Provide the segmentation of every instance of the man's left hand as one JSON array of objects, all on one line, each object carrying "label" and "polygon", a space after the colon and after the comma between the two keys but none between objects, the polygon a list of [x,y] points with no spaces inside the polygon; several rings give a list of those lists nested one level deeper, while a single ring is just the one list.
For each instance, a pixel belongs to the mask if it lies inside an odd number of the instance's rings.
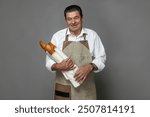
[{"label": "man's left hand", "polygon": [[77,82],[81,83],[86,79],[89,74],[93,69],[94,66],[90,64],[87,64],[81,67],[76,71],[75,76],[74,76]]}]

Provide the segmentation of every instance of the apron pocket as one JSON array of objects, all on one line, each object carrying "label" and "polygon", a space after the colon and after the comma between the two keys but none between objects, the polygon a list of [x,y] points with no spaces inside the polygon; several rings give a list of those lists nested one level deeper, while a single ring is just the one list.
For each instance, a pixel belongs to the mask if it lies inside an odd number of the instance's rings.
[{"label": "apron pocket", "polygon": [[55,85],[55,95],[54,99],[57,100],[71,100],[71,86],[69,85],[64,85],[57,83]]}]

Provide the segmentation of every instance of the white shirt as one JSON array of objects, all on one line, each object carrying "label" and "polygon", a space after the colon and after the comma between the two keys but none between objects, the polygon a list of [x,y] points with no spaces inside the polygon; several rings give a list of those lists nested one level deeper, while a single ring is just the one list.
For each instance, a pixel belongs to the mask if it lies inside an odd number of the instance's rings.
[{"label": "white shirt", "polygon": [[[90,29],[84,28],[82,30],[80,34],[81,35],[76,36],[71,34],[69,30],[68,31],[66,27],[65,29],[63,29],[59,31],[54,34],[51,40],[52,43],[56,45],[56,47],[60,48],[62,51],[63,43],[65,40],[66,34],[70,36],[68,36],[68,41],[79,41],[84,40],[83,34],[86,33],[86,40],[87,40],[89,45],[89,49],[91,56],[95,57],[94,58],[92,61],[92,63],[94,63],[97,67],[99,69],[93,72],[99,72],[103,70],[105,66],[106,56],[104,47],[100,38],[96,32]],[[56,62],[54,61],[47,55],[46,56],[46,68],[51,71],[52,71],[51,69],[52,65]]]}]

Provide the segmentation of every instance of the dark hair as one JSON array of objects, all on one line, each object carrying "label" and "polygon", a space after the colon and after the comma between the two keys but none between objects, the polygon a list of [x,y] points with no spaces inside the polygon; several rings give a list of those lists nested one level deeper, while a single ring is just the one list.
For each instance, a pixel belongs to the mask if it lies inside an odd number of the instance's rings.
[{"label": "dark hair", "polygon": [[67,12],[78,11],[82,19],[83,16],[82,11],[83,10],[79,7],[81,6],[75,5],[71,5],[67,7],[66,8],[64,11],[64,15],[66,19],[66,14]]}]

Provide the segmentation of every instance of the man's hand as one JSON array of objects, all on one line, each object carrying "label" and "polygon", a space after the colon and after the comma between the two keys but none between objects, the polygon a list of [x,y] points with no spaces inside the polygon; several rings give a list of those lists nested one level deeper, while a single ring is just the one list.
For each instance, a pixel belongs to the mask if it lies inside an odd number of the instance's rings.
[{"label": "man's hand", "polygon": [[52,70],[66,71],[67,71],[71,70],[75,68],[74,65],[73,61],[69,58],[66,59],[62,61],[63,62],[53,64],[52,66]]},{"label": "man's hand", "polygon": [[93,69],[94,66],[90,64],[86,64],[88,65],[85,65],[81,67],[76,71],[75,76],[74,76],[77,82],[81,83],[86,79],[89,74]]}]

